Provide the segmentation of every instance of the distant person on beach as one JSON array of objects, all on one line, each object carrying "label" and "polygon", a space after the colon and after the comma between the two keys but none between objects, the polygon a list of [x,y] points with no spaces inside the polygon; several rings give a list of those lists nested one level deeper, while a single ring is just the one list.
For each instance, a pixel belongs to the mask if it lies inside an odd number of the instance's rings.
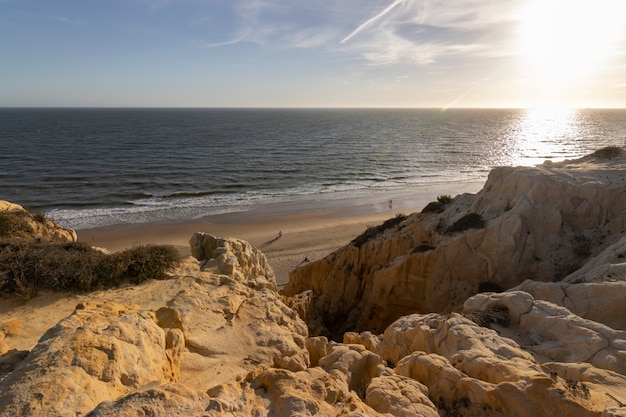
[{"label": "distant person on beach", "polygon": [[392,205],[393,203],[391,199],[390,199],[388,203],[389,204],[389,208],[390,210],[392,209]]}]

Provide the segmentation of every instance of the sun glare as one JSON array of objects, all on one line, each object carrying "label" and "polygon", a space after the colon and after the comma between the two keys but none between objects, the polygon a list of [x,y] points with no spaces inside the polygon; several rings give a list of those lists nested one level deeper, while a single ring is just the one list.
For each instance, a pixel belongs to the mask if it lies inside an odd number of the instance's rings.
[{"label": "sun glare", "polygon": [[626,8],[622,0],[532,0],[522,14],[521,31],[520,36],[521,48],[528,77],[536,82],[548,85],[570,83],[585,77],[593,76],[614,52],[613,48],[621,35],[622,21]]},{"label": "sun glare", "polygon": [[513,145],[511,151],[511,158],[509,162],[513,165],[534,165],[542,163],[546,160],[558,161],[564,159],[561,157],[563,144],[567,143],[568,147],[572,147],[572,138],[577,138],[579,129],[578,112],[572,109],[544,107],[526,110],[520,117],[512,129],[514,133],[511,137]]}]

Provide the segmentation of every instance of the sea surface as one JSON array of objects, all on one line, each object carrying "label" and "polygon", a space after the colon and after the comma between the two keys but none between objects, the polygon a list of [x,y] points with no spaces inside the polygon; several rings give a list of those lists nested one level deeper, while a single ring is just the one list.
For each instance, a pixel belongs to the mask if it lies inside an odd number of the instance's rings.
[{"label": "sea surface", "polygon": [[266,204],[327,201],[399,191],[409,191],[433,184],[449,184],[452,189],[461,182],[484,180],[492,167],[506,165],[534,165],[547,160],[557,161],[579,157],[605,146],[626,146],[626,110],[382,109],[20,109],[2,108],[0,112],[0,198],[46,214],[64,226],[77,229],[146,222],[172,222],[223,213],[243,211]]}]

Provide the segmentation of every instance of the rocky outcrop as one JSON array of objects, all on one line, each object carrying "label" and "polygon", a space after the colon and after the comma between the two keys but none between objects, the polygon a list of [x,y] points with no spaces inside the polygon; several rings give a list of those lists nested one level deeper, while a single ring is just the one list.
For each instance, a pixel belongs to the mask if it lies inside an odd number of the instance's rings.
[{"label": "rocky outcrop", "polygon": [[35,238],[58,242],[73,242],[77,240],[76,232],[72,229],[64,228],[41,215],[34,215],[20,205],[5,201],[0,200],[0,238],[5,237],[16,237]]},{"label": "rocky outcrop", "polygon": [[28,416],[39,415],[76,416],[92,409],[102,401],[120,396],[149,383],[177,380],[179,376],[183,343],[181,329],[160,327],[155,313],[140,311],[136,308],[103,302],[80,304],[72,315],[62,321],[43,335],[36,347],[1,381],[0,408],[2,416]]},{"label": "rocky outcrop", "polygon": [[[616,174],[600,174],[598,156],[580,161],[514,170],[496,170],[480,194],[457,196],[451,203],[430,205],[431,212],[392,219],[326,259],[294,273],[289,291],[304,285],[299,278],[303,271],[326,271],[319,288],[313,283],[293,297],[277,294],[274,275],[263,254],[243,241],[197,233],[190,241],[193,256],[185,260],[166,280],[154,280],[140,285],[86,295],[73,312],[44,333],[29,351],[10,349],[16,338],[34,329],[0,313],[0,328],[6,353],[0,356],[0,416],[273,416],[533,417],[546,415],[576,417],[614,417],[626,415],[626,334],[623,317],[624,259],[624,187],[615,190]],[[595,196],[596,201],[573,203],[569,193]],[[581,267],[554,283],[565,266],[575,262]],[[336,334],[343,329],[360,329],[341,334],[340,343],[318,333]],[[583,178],[596,178],[598,191],[588,190]],[[491,195],[495,189],[503,193],[504,204]],[[489,291],[514,285],[518,286],[503,292]],[[560,218],[560,229],[548,221]],[[591,212],[600,219],[582,219]],[[423,311],[438,306],[442,311]]]},{"label": "rocky outcrop", "polygon": [[500,291],[514,287],[527,280],[550,282],[562,280],[621,239],[626,231],[626,151],[618,150],[610,158],[600,153],[577,160],[545,164],[535,167],[503,167],[492,170],[483,189],[475,195],[459,195],[449,203],[430,204],[422,213],[412,214],[391,227],[368,233],[320,261],[304,265],[292,273],[283,294],[290,297],[305,293],[308,308],[301,307],[307,320],[324,334],[339,338],[347,330],[382,332],[394,319],[410,313],[450,312],[459,307],[468,297],[483,291]]},{"label": "rocky outcrop", "polygon": [[513,289],[527,292],[537,299],[545,300],[560,306],[568,308],[572,313],[607,325],[616,329],[626,330],[626,284],[626,235],[616,243],[609,246],[596,256],[591,259],[581,268],[558,282],[540,282],[527,280]]},{"label": "rocky outcrop", "polygon": [[[262,366],[296,372],[307,370],[310,358],[305,347],[307,328],[294,311],[284,306],[275,290],[273,274],[257,275],[268,265],[264,256],[250,247],[249,243],[233,239],[225,240],[203,236],[217,244],[203,263],[206,269],[194,258],[187,259],[173,274],[170,281],[153,281],[141,290],[143,294],[158,294],[164,284],[175,285],[174,294],[160,301],[160,307],[149,309],[106,302],[86,302],[79,304],[73,313],[43,335],[35,347],[26,356],[8,353],[13,359],[7,361],[4,367],[0,361],[0,416],[67,415],[129,415],[135,410],[155,409],[155,415],[188,415],[193,409],[201,416],[212,400],[205,392],[219,385],[244,380],[249,373]],[[199,236],[193,236],[192,242],[200,241]],[[140,298],[138,304],[148,301]]]}]

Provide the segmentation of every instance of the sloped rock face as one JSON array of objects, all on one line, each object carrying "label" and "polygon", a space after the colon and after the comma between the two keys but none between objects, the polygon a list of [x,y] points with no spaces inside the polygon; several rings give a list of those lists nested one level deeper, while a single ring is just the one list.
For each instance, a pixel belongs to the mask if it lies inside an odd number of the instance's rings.
[{"label": "sloped rock face", "polygon": [[[212,401],[205,391],[221,384],[244,380],[249,373],[261,366],[280,368],[294,372],[306,370],[310,359],[304,344],[309,331],[296,312],[286,307],[271,288],[275,287],[273,274],[259,275],[268,266],[264,255],[252,249],[246,241],[211,239],[219,244],[213,250],[218,257],[204,259],[205,271],[198,260],[189,257],[178,269],[172,279],[177,281],[178,293],[163,302],[162,307],[151,310],[105,302],[81,303],[73,314],[48,331],[28,355],[17,356],[0,369],[0,416],[44,416],[85,415],[93,411],[94,415],[131,415],[138,410],[151,410],[156,415],[201,415]],[[162,280],[148,284],[158,288]]]},{"label": "sloped rock face", "polygon": [[[623,263],[626,240],[617,230],[623,225],[623,201],[611,186],[617,182],[614,174],[598,187],[607,192],[612,207],[600,212],[601,222],[583,221],[559,205],[563,240],[530,224],[531,215],[517,208],[529,199],[548,214],[555,203],[540,205],[541,196],[527,197],[537,184],[519,188],[528,194],[510,199],[502,212],[495,209],[487,187],[476,196],[459,196],[442,212],[399,218],[313,267],[342,275],[344,280],[320,278],[343,297],[310,289],[289,298],[276,293],[274,276],[264,256],[244,241],[197,234],[191,239],[193,257],[183,262],[168,281],[155,281],[135,287],[97,293],[103,301],[82,301],[73,313],[46,332],[30,352],[11,350],[0,357],[0,417],[9,416],[268,416],[534,417],[538,416],[609,417],[626,416],[626,333],[623,318],[613,317],[623,311]],[[564,181],[579,178],[601,163],[589,159],[557,167],[544,166],[536,182]],[[583,266],[558,282],[525,280],[518,287],[504,292],[480,291],[510,285],[519,269],[546,279],[574,261]],[[343,333],[341,344],[322,336],[310,336],[302,316],[320,333],[371,324],[373,331]],[[339,254],[357,254],[369,247],[357,268],[332,268],[329,259],[345,260]],[[137,305],[115,304],[113,294],[137,290]],[[458,276],[449,271],[445,281],[431,282],[429,273],[447,265]],[[509,253],[482,240],[494,239],[501,246],[507,243],[505,229],[510,234]],[[524,182],[524,174],[509,173],[498,181]],[[418,313],[424,305],[442,307],[442,312]],[[380,331],[376,329],[411,306],[414,312],[397,317]],[[521,247],[515,223],[529,236]],[[534,220],[545,227],[542,210],[535,212]],[[532,257],[534,264],[528,271],[519,263]],[[571,174],[585,163],[584,174]],[[579,242],[594,242],[582,251]],[[376,268],[373,259],[388,259]],[[2,325],[17,335],[17,326]],[[503,259],[487,254],[494,249]],[[604,202],[606,195],[591,193]],[[460,274],[463,265],[470,279]]]},{"label": "sloped rock face", "polygon": [[[75,242],[77,238],[76,232],[72,229],[64,228],[50,220],[43,217],[35,216],[21,206],[17,204],[6,201],[0,200],[0,214],[10,214],[16,216],[20,222],[24,222],[26,226],[19,231],[31,238],[36,238],[59,242]],[[9,234],[11,234],[8,229]]]},{"label": "sloped rock face", "polygon": [[528,280],[513,289],[527,292],[535,297],[567,308],[575,314],[607,325],[616,329],[626,330],[626,284],[626,235],[616,243],[609,246],[599,254],[591,259],[581,268],[568,276],[560,282],[540,282]]},{"label": "sloped rock face", "polygon": [[117,397],[153,381],[170,381],[178,379],[183,345],[182,332],[178,329],[170,329],[159,327],[154,313],[142,312],[135,308],[104,302],[79,304],[74,313],[44,334],[37,345],[13,370],[0,384],[0,415],[7,416],[53,415],[60,416],[77,416],[93,408],[101,401]]},{"label": "sloped rock face", "polygon": [[[246,262],[261,257],[246,242],[203,236],[218,244],[202,263],[190,257],[174,273],[171,281],[153,281],[142,295],[169,288],[160,308],[145,309],[108,302],[82,302],[75,312],[44,334],[30,353],[10,352],[0,358],[0,416],[241,416],[380,416],[425,417],[448,416],[522,417],[544,415],[581,417],[618,416],[626,412],[626,332],[573,315],[569,310],[520,291],[479,294],[467,300],[457,314],[410,314],[395,321],[382,333],[346,333],[341,344],[322,336],[308,337],[305,323],[267,286],[273,279],[259,276],[263,261],[254,266]],[[248,265],[245,274],[240,265]]]},{"label": "sloped rock face", "polygon": [[619,151],[609,161],[595,154],[572,162],[547,163],[537,167],[497,168],[492,171],[483,189],[475,195],[459,195],[449,204],[440,204],[431,211],[411,215],[401,222],[364,242],[357,240],[320,261],[305,265],[292,273],[283,294],[290,297],[308,291],[306,318],[323,333],[338,338],[347,330],[382,332],[394,319],[410,313],[451,312],[471,296],[482,291],[504,290],[516,286],[528,279],[544,282],[559,281],[579,268],[591,257],[619,241],[626,231],[626,151]]}]

